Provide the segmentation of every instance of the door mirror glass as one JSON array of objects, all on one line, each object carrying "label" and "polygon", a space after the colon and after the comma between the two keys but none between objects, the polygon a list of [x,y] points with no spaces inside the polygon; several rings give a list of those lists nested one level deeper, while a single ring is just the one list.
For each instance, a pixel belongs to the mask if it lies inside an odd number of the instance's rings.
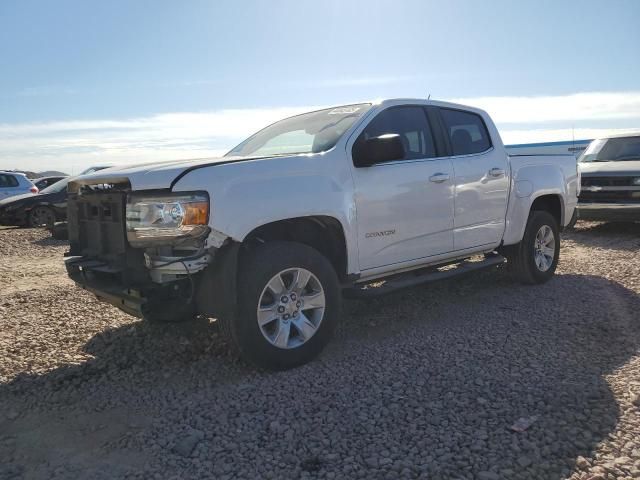
[{"label": "door mirror glass", "polygon": [[398,134],[385,134],[379,136],[370,138],[362,142],[358,142],[353,150],[353,162],[356,167],[368,167],[376,164],[404,159],[405,153],[403,142]]}]

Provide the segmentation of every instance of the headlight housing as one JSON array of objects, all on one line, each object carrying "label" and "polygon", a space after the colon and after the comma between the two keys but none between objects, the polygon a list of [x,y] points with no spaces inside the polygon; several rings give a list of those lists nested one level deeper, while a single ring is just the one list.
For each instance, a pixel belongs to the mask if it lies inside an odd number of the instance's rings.
[{"label": "headlight housing", "polygon": [[157,245],[173,245],[189,238],[199,237],[208,231],[209,207],[209,199],[207,194],[203,192],[185,193],[160,195],[132,194],[128,196],[126,208],[126,222],[127,238],[130,244],[135,247]]}]

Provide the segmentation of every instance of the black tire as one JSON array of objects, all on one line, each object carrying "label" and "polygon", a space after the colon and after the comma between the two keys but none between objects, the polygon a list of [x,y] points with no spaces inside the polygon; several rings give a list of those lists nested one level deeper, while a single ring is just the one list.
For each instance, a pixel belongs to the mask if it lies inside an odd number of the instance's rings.
[{"label": "black tire", "polygon": [[[341,307],[341,295],[338,278],[332,265],[327,258],[311,247],[293,242],[269,242],[244,253],[239,263],[237,296],[238,300],[236,318],[220,318],[221,331],[240,356],[259,367],[278,370],[291,368],[307,363],[318,355],[330,340],[338,323]],[[258,306],[267,285],[276,275],[289,269],[304,269],[313,274],[324,292],[324,312],[314,334],[300,345],[288,348],[277,347],[268,340],[258,324]],[[303,339],[302,332],[293,327],[293,316],[291,327],[294,337],[299,334]],[[278,326],[282,320],[275,320]]]},{"label": "black tire", "polygon": [[51,227],[55,224],[56,217],[55,213],[50,207],[40,205],[35,207],[30,211],[28,219],[28,225],[33,228],[45,226],[46,227]]},{"label": "black tire", "polygon": [[[538,284],[546,282],[554,275],[559,258],[560,244],[560,239],[558,226],[554,217],[549,213],[545,211],[532,211],[529,216],[522,241],[516,245],[505,247],[504,252],[508,261],[508,265],[515,279],[520,282],[526,284]],[[549,227],[553,234],[554,255],[550,266],[544,271],[536,262],[536,237],[538,233],[544,226]]]}]

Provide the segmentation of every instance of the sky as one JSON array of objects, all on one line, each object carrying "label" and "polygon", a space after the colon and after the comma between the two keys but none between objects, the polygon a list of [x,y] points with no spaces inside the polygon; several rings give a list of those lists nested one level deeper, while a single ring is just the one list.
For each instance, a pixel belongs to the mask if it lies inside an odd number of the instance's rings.
[{"label": "sky", "polygon": [[493,116],[506,144],[592,138],[606,133],[640,129],[640,0],[579,1],[371,0],[182,0],[0,0],[0,169],[57,170],[75,173],[90,165],[108,163],[119,164],[221,155],[258,129],[280,118],[317,107],[390,97],[413,97],[451,100],[484,108]]}]

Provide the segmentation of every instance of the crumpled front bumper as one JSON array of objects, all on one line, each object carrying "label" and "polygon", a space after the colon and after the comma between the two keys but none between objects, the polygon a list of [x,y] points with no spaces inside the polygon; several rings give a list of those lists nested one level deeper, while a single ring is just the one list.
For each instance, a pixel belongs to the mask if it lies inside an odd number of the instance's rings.
[{"label": "crumpled front bumper", "polygon": [[121,280],[116,269],[98,260],[68,255],[65,259],[65,267],[70,278],[80,287],[94,294],[101,300],[111,304],[131,315],[138,317],[143,317],[143,308],[148,300],[141,289],[129,288],[125,287]]},{"label": "crumpled front bumper", "polygon": [[173,282],[159,284],[150,280],[131,284],[126,282],[127,274],[116,265],[109,264],[99,260],[78,256],[66,256],[65,263],[68,275],[78,286],[96,295],[98,299],[114,306],[131,315],[141,318],[150,311],[168,308],[184,302],[194,302],[194,311],[199,314],[211,317],[232,316],[236,314],[238,260],[240,245],[234,242],[217,252],[215,259],[205,270]]},{"label": "crumpled front bumper", "polygon": [[88,193],[81,196],[70,195],[68,221],[70,249],[66,256],[65,264],[69,277],[81,287],[95,294],[99,299],[109,303],[130,314],[139,317],[188,302],[194,302],[194,312],[209,316],[217,316],[234,311],[236,298],[236,273],[239,244],[231,242],[216,248],[209,248],[196,256],[173,257],[139,248],[133,248],[127,241],[125,227],[125,213],[126,193],[121,191]]}]

